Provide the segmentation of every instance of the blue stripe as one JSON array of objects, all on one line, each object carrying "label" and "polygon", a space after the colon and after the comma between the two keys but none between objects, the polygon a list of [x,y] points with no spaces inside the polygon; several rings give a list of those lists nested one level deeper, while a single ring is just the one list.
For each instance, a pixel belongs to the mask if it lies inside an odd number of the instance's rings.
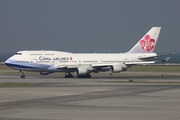
[{"label": "blue stripe", "polygon": [[24,68],[30,68],[39,69],[37,67],[33,67],[21,65],[14,64],[8,63],[4,63],[8,66],[11,67]]}]

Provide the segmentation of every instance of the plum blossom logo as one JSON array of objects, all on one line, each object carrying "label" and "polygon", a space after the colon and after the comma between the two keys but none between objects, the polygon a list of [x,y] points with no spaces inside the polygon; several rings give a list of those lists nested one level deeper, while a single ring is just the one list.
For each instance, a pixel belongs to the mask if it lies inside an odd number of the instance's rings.
[{"label": "plum blossom logo", "polygon": [[155,44],[155,40],[150,37],[150,35],[145,35],[145,37],[141,40],[140,41],[140,45],[142,46],[142,50],[143,48],[144,50],[149,52],[150,51],[154,48]]}]

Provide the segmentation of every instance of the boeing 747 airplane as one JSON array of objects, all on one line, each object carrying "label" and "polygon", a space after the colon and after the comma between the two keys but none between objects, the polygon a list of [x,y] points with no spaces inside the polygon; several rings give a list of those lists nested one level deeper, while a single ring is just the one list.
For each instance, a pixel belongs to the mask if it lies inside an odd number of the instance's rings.
[{"label": "boeing 747 airplane", "polygon": [[126,71],[128,67],[130,67],[133,65],[142,64],[155,63],[156,56],[157,57],[158,57],[156,53],[153,53],[161,28],[162,27],[152,27],[135,45],[131,50],[125,53],[74,53],[59,51],[42,50],[32,51],[20,51],[16,53],[11,57],[5,61],[5,64],[10,67],[21,71],[21,78],[25,78],[26,77],[24,73],[24,71],[29,71],[38,72],[42,75],[47,75],[51,73],[58,72],[64,72],[66,73],[65,77],[73,77],[72,72],[75,72],[78,78],[84,77],[85,78],[89,78],[91,77],[90,73],[93,72],[97,73],[100,72],[104,72],[109,71],[112,73],[118,73],[124,71]]}]

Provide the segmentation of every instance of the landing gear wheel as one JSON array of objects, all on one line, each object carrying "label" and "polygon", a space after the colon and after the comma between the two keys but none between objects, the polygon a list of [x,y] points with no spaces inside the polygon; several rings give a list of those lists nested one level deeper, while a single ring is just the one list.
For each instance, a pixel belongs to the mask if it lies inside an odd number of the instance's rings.
[{"label": "landing gear wheel", "polygon": [[26,78],[26,76],[23,71],[20,70],[21,74],[21,78]]},{"label": "landing gear wheel", "polygon": [[87,78],[91,78],[91,75],[89,74],[86,75]]},{"label": "landing gear wheel", "polygon": [[73,78],[73,75],[69,73],[66,75],[65,74],[65,78]]},{"label": "landing gear wheel", "polygon": [[21,78],[26,78],[26,76],[25,75],[21,75]]},{"label": "landing gear wheel", "polygon": [[71,75],[65,75],[65,78],[73,78],[73,77],[72,73]]},{"label": "landing gear wheel", "polygon": [[91,78],[91,75],[89,74],[85,74],[87,75],[77,75],[77,78]]}]

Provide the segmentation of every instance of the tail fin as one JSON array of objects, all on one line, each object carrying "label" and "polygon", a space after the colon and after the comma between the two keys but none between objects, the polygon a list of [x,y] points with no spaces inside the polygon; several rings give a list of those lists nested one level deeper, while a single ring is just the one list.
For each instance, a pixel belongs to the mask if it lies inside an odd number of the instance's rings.
[{"label": "tail fin", "polygon": [[128,53],[151,53],[153,52],[158,38],[161,28],[162,27],[152,27],[138,42]]}]

